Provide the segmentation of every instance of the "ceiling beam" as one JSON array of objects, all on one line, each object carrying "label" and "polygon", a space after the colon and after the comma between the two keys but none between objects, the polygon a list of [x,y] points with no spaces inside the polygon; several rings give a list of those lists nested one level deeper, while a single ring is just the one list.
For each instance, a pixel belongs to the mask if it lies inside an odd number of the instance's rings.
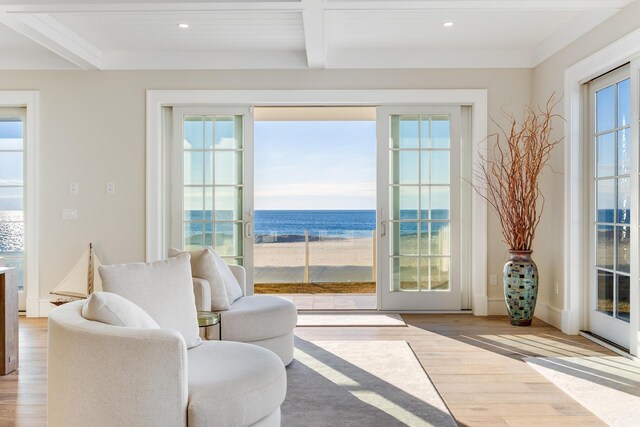
[{"label": "ceiling beam", "polygon": [[328,3],[327,10],[437,10],[445,11],[466,10],[523,10],[574,11],[600,9],[621,9],[633,1],[631,0],[400,0],[396,1],[390,0],[368,0],[362,1],[354,0]]},{"label": "ceiling beam", "polygon": [[325,42],[324,9],[323,4],[323,0],[303,0],[305,7],[303,13],[303,21],[305,42],[305,46],[307,57],[307,62],[308,68],[315,69],[325,68],[326,49]]},{"label": "ceiling beam", "polygon": [[148,1],[93,3],[74,3],[67,0],[53,0],[45,2],[34,1],[17,4],[12,4],[11,0],[0,0],[0,9],[10,13],[96,13],[127,12],[131,13],[142,12],[146,13],[179,12],[237,11],[259,11],[300,10],[304,7],[300,1],[227,1],[205,1],[201,2],[193,1],[182,2],[170,1]]},{"label": "ceiling beam", "polygon": [[[12,13],[89,13],[112,12],[196,12],[238,10],[264,11],[275,10],[301,10],[313,3],[306,0],[298,1],[277,0],[271,1],[213,1],[209,0],[180,2],[173,0],[144,1],[140,0],[132,2],[122,0],[114,2],[73,3],[68,0],[0,0],[0,9]],[[346,0],[338,2],[321,2],[325,10],[544,10],[555,11],[620,9],[630,4],[632,0],[467,0]]]},{"label": "ceiling beam", "polygon": [[0,22],[46,48],[82,69],[100,69],[102,62],[102,52],[64,25],[47,14],[6,14],[0,12]]}]

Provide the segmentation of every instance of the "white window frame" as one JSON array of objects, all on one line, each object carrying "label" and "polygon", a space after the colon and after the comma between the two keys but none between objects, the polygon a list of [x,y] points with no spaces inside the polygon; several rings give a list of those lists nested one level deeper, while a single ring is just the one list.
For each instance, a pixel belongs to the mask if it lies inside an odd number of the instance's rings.
[{"label": "white window frame", "polygon": [[39,263],[38,236],[38,189],[39,158],[38,154],[39,146],[39,91],[0,91],[0,107],[26,108],[26,122],[24,140],[24,149],[26,154],[25,165],[25,197],[24,201],[25,223],[24,262],[24,291],[26,295],[26,317],[39,317],[40,312],[38,267]]},{"label": "white window frame", "polygon": [[[241,183],[243,203],[241,219],[233,222],[241,226],[241,241],[243,248],[241,256],[223,256],[223,258],[232,258],[241,261],[243,266],[247,267],[246,278],[246,288],[248,296],[253,294],[253,236],[251,230],[253,219],[253,190],[252,185],[246,185],[253,182],[253,169],[244,165],[253,165],[253,119],[251,109],[244,107],[221,107],[215,106],[201,107],[188,106],[172,108],[173,119],[172,130],[172,141],[169,134],[166,142],[172,151],[172,177],[165,176],[171,183],[171,196],[172,200],[170,208],[171,218],[165,225],[170,227],[167,237],[168,246],[163,248],[163,254],[171,247],[183,249],[184,238],[183,199],[184,186],[183,181],[183,163],[184,147],[182,142],[183,134],[183,116],[188,115],[227,116],[242,116],[242,147],[236,151],[242,158],[242,179]],[[217,222],[213,216],[212,221]],[[176,200],[178,194],[180,199]],[[215,187],[215,177],[213,183]]]},{"label": "white window frame", "polygon": [[[454,105],[471,107],[472,165],[480,165],[482,155],[486,153],[486,146],[483,142],[487,136],[488,118],[486,89],[462,89],[458,90],[147,90],[146,152],[146,261],[162,259],[167,239],[165,225],[168,220],[166,210],[164,181],[163,124],[163,107],[207,105],[256,107],[261,106],[370,106],[393,105]],[[473,314],[483,316],[488,314],[487,283],[487,205],[482,196],[474,192],[472,196],[472,244],[471,275],[472,279],[471,300]]]},{"label": "white window frame", "polygon": [[564,304],[562,315],[562,332],[569,334],[579,334],[581,330],[588,328],[588,315],[589,307],[588,288],[589,266],[587,234],[589,223],[588,189],[590,173],[585,173],[589,159],[585,150],[590,148],[591,144],[585,144],[588,129],[588,89],[586,83],[595,78],[630,62],[631,96],[631,191],[632,196],[630,229],[631,233],[630,299],[632,303],[630,318],[630,354],[639,355],[639,344],[638,335],[640,323],[638,310],[639,286],[638,228],[639,160],[638,143],[639,139],[640,39],[640,30],[637,30],[565,70],[564,83],[565,153],[565,200],[564,235],[565,269]]},{"label": "white window frame", "polygon": [[[597,258],[596,239],[596,225],[597,221],[596,172],[596,146],[595,137],[597,133],[595,124],[596,114],[595,98],[597,92],[607,87],[613,86],[617,92],[617,84],[624,80],[629,79],[628,67],[622,67],[589,83],[588,110],[588,119],[585,129],[586,135],[585,140],[591,144],[588,150],[589,159],[587,160],[589,176],[588,196],[585,201],[589,207],[589,222],[588,227],[589,243],[589,271],[588,278],[590,287],[587,293],[588,305],[587,315],[588,319],[587,327],[589,331],[611,340],[626,348],[625,341],[629,339],[628,323],[618,323],[623,321],[617,318],[595,310],[597,299],[597,270],[614,272],[614,302],[617,299],[615,277],[621,274],[626,275],[618,270],[615,264],[612,269],[596,267]],[[619,179],[618,164],[614,162],[612,176],[605,176],[600,179]],[[613,227],[614,233],[617,237],[617,227],[626,225],[618,222],[617,217],[613,220],[613,225],[605,224]],[[618,199],[616,194],[614,209],[618,210]],[[615,120],[616,129],[618,117],[616,109]],[[619,130],[606,130],[616,133]],[[638,213],[631,211],[632,216]],[[616,253],[613,260],[617,260]],[[616,188],[613,193],[618,193]],[[614,247],[614,253],[618,249]]]},{"label": "white window frame", "polygon": [[[449,259],[451,268],[450,277],[450,289],[444,292],[436,291],[407,291],[391,290],[387,287],[377,289],[379,307],[392,309],[404,306],[403,311],[431,306],[440,307],[445,304],[450,308],[435,308],[431,310],[447,311],[458,311],[462,308],[468,308],[469,304],[462,291],[468,287],[468,274],[466,266],[469,260],[468,253],[461,251],[461,211],[469,212],[469,202],[462,202],[463,186],[461,164],[462,152],[467,152],[469,147],[461,147],[461,141],[468,144],[467,137],[462,135],[462,108],[458,106],[423,105],[419,106],[402,106],[382,107],[378,109],[378,140],[390,140],[390,121],[392,116],[403,116],[442,115],[449,116],[451,125],[450,146],[446,150],[450,155],[450,216],[448,222],[451,228]],[[382,222],[384,232],[378,234],[378,283],[382,283],[386,280],[391,281],[390,260],[394,258],[406,258],[402,255],[394,256],[390,255],[393,232],[393,224],[398,218],[393,219],[391,213],[394,208],[390,202],[390,189],[393,184],[390,179],[390,162],[393,150],[388,143],[378,145],[378,169],[383,175],[379,175],[377,185],[378,223]],[[416,222],[420,234],[422,221],[419,204]],[[411,151],[424,151],[423,147],[409,150]],[[418,176],[422,176],[420,162]],[[420,181],[420,189],[424,184]]]}]

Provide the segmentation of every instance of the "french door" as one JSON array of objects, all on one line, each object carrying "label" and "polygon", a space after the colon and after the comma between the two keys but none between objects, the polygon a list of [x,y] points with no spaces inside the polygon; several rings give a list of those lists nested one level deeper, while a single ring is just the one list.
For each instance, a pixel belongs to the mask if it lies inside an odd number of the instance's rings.
[{"label": "french door", "polygon": [[253,294],[253,268],[252,263],[253,241],[252,231],[253,221],[253,118],[250,107],[174,107],[173,112],[174,141],[171,156],[172,162],[171,245],[188,251],[210,246],[228,263],[244,265],[247,275],[247,294]]},{"label": "french door", "polygon": [[630,315],[632,302],[630,296],[631,236],[631,216],[638,214],[631,211],[631,97],[629,67],[624,67],[594,80],[589,84],[590,96],[590,182],[590,247],[589,326],[591,332],[629,350],[630,344]]},{"label": "french door", "polygon": [[25,125],[26,108],[0,108],[0,252],[1,266],[14,267],[17,273],[18,281],[19,309],[26,310],[25,274],[25,194],[26,150]]},{"label": "french door", "polygon": [[425,106],[421,107],[379,107],[377,112],[378,154],[377,212],[378,260],[378,307],[383,310],[460,310],[462,306],[460,268],[460,191],[461,107]]}]

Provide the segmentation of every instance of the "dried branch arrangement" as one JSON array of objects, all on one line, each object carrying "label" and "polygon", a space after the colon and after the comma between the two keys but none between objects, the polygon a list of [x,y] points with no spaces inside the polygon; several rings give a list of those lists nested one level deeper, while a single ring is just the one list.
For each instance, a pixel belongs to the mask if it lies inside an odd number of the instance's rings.
[{"label": "dried branch arrangement", "polygon": [[492,120],[499,129],[499,133],[489,136],[487,140],[495,139],[495,143],[488,156],[481,156],[481,165],[474,171],[481,185],[473,185],[475,190],[483,197],[496,212],[501,224],[503,240],[511,250],[526,251],[531,250],[537,227],[544,209],[544,197],[539,188],[539,177],[543,169],[548,163],[553,148],[564,139],[552,139],[552,122],[557,118],[563,118],[552,112],[559,102],[555,100],[555,95],[551,95],[544,107],[526,106],[522,122],[518,122],[512,114],[505,115],[511,124],[508,130]]}]

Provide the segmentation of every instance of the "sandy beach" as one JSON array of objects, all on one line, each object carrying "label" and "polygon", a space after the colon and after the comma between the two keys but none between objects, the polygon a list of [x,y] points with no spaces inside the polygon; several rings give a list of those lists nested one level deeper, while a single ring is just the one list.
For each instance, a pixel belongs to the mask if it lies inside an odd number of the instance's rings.
[{"label": "sandy beach", "polygon": [[[373,238],[355,238],[353,239],[331,239],[309,242],[309,273],[311,282],[369,282],[374,281],[373,266]],[[301,283],[305,281],[305,242],[282,242],[280,243],[259,243],[254,246],[255,275],[254,279],[256,283]]]},{"label": "sandy beach", "polygon": [[[349,238],[345,239],[330,239],[309,242],[309,282],[314,283],[334,282],[338,283],[361,282],[375,282],[374,271],[374,263],[373,238]],[[296,242],[259,243],[254,246],[255,272],[254,283],[305,283],[305,242]],[[401,288],[409,290],[418,288],[417,275],[419,269],[422,275],[420,288],[447,289],[449,285],[449,260],[447,256],[428,259],[409,258],[395,259],[393,267]],[[399,252],[405,254],[414,254],[417,250],[417,236],[404,236],[399,243]],[[423,247],[430,245],[431,253],[442,254],[440,239],[429,242],[423,234]]]},{"label": "sandy beach", "polygon": [[[346,239],[322,240],[309,243],[309,249],[310,265],[359,266],[366,266],[371,267],[373,263],[373,238],[359,238],[357,239]],[[254,267],[286,267],[305,266],[305,242],[295,242],[293,243],[259,243],[254,246]]]}]

